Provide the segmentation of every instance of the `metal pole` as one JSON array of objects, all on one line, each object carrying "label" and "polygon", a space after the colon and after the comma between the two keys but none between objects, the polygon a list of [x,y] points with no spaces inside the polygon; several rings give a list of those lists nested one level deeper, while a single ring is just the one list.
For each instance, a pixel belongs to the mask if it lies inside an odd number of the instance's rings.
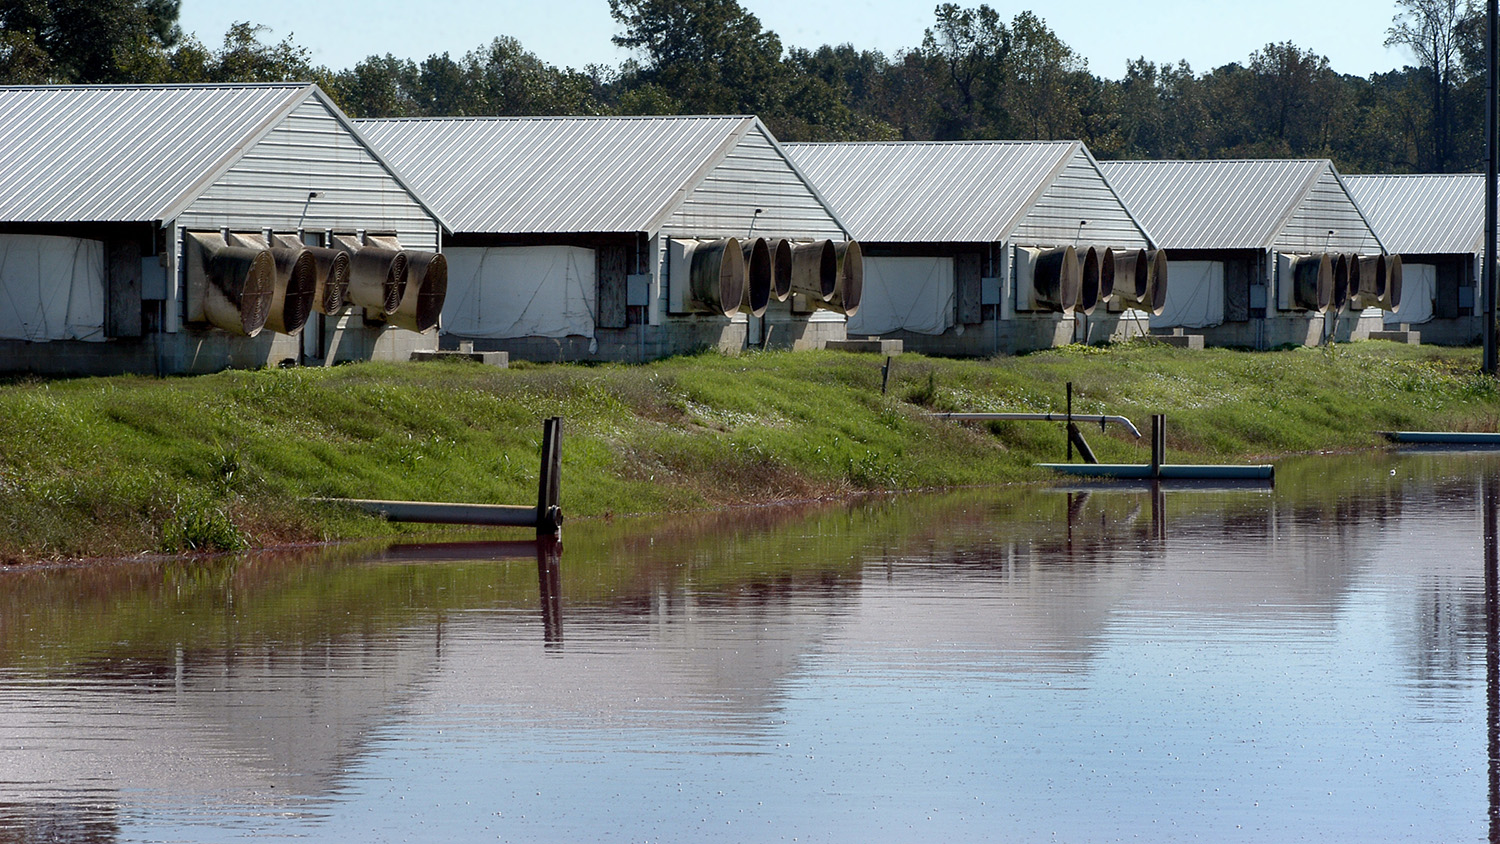
[{"label": "metal pole", "polygon": [[561,416],[545,419],[539,478],[538,501],[535,511],[537,537],[556,536],[560,531],[561,517],[559,508],[560,498],[560,454]]},{"label": "metal pole", "polygon": [[1164,457],[1164,444],[1165,440],[1164,427],[1164,414],[1152,414],[1151,419],[1152,440],[1151,449],[1151,477],[1155,479],[1160,477],[1160,470]]},{"label": "metal pole", "polygon": [[1496,321],[1495,247],[1497,240],[1497,147],[1497,96],[1500,91],[1497,87],[1497,6],[1500,0],[1488,0],[1487,7],[1485,141],[1487,155],[1485,185],[1485,240],[1481,281],[1484,304],[1483,353],[1483,372],[1494,377],[1500,369],[1500,360],[1497,360]]},{"label": "metal pole", "polygon": [[[1072,382],[1067,382],[1066,387],[1066,428],[1069,435],[1074,430],[1072,418],[1073,390],[1073,386]],[[1067,458],[1065,462],[1071,462],[1073,455],[1073,440],[1071,436],[1067,436]]]}]

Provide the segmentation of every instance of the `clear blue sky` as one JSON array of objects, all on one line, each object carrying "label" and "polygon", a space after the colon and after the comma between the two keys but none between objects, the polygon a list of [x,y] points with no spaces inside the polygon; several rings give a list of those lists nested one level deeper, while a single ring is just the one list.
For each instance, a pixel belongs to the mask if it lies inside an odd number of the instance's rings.
[{"label": "clear blue sky", "polygon": [[[456,58],[499,35],[510,35],[550,64],[580,68],[591,63],[617,65],[630,55],[609,41],[619,31],[604,0],[430,0],[396,3],[385,0],[261,0],[253,4],[229,4],[211,0],[182,0],[181,25],[211,47],[218,47],[229,24],[240,18],[270,27],[262,40],[277,41],[289,35],[311,52],[314,63],[342,69],[373,53],[419,60],[444,51]],[[1127,59],[1142,55],[1158,63],[1185,59],[1200,73],[1232,61],[1244,62],[1252,52],[1267,43],[1289,41],[1328,57],[1335,71],[1363,76],[1413,63],[1409,54],[1382,46],[1396,8],[1390,0],[1266,0],[1226,3],[1221,0],[1139,0],[1133,3],[1075,0],[1048,3],[990,0],[1005,21],[1030,8],[1087,61],[1092,72],[1110,78],[1122,77]],[[933,25],[935,3],[892,0],[740,0],[789,47],[847,43],[888,54],[920,44],[924,28]],[[977,7],[980,2],[959,2],[960,6]]]}]

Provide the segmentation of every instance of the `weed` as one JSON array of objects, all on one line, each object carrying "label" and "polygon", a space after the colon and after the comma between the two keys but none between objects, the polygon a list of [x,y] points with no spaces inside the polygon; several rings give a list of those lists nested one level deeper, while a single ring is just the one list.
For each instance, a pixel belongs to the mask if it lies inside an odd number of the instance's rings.
[{"label": "weed", "polygon": [[211,552],[240,550],[248,546],[248,542],[225,511],[221,508],[201,501],[184,501],[180,497],[172,515],[162,526],[161,539],[161,549],[170,552],[205,551]]},{"label": "weed", "polygon": [[904,397],[907,402],[921,406],[931,408],[936,406],[937,394],[936,375],[935,371],[928,370],[926,383],[907,389]]}]

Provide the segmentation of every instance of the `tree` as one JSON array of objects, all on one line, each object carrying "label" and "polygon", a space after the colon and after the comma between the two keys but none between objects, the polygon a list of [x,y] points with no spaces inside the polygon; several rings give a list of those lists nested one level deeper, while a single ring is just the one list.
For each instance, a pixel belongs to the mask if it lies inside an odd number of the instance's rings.
[{"label": "tree", "polygon": [[611,15],[626,28],[624,34],[612,38],[617,45],[639,51],[645,59],[632,79],[656,86],[670,95],[684,113],[741,113],[774,114],[783,100],[782,44],[774,32],[763,29],[758,19],[733,0],[610,0]]},{"label": "tree", "polygon": [[1453,90],[1463,79],[1463,66],[1460,61],[1465,29],[1478,14],[1470,0],[1397,0],[1398,13],[1394,17],[1385,42],[1387,46],[1404,46],[1412,51],[1421,67],[1428,72],[1424,83],[1429,87],[1431,107],[1429,126],[1429,141],[1423,163],[1424,168],[1445,172],[1453,163]]},{"label": "tree", "polygon": [[1013,19],[1009,28],[1011,40],[1006,77],[1007,98],[1020,135],[1031,138],[1055,140],[1083,137],[1082,110],[1093,79],[1087,71],[1087,63],[1061,41],[1042,20],[1030,12],[1022,12]]},{"label": "tree", "polygon": [[177,22],[180,0],[0,0],[0,70],[5,72],[4,82],[110,83],[131,81],[142,67],[163,65],[166,51],[177,43],[181,35]]},{"label": "tree", "polygon": [[920,55],[933,70],[941,74],[944,96],[941,103],[943,111],[937,131],[937,137],[954,139],[1002,135],[1007,134],[1009,119],[1002,102],[1007,58],[1011,50],[1011,33],[999,19],[998,13],[987,5],[968,10],[951,3],[944,3],[935,8],[936,26],[925,30]]},{"label": "tree", "polygon": [[884,73],[882,85],[885,95],[882,100],[881,117],[900,131],[902,139],[916,141],[957,138],[953,127],[955,119],[950,106],[951,94],[940,69],[936,69],[930,57],[918,50],[904,52]]},{"label": "tree", "polygon": [[229,27],[218,50],[210,50],[195,38],[187,37],[167,56],[162,78],[138,78],[133,81],[204,83],[240,82],[244,83],[308,81],[319,75],[309,62],[308,51],[296,44],[290,36],[275,44],[266,44],[258,38],[268,28],[246,22],[235,22]]},{"label": "tree", "polygon": [[410,93],[417,71],[410,61],[399,59],[390,53],[382,56],[369,56],[359,62],[351,69],[335,74],[330,83],[329,93],[345,112],[355,117],[368,118],[401,117],[413,116],[420,113]]},{"label": "tree", "polygon": [[495,115],[557,115],[598,113],[599,107],[593,95],[594,82],[590,76],[569,69],[558,69],[525,50],[517,39],[501,35],[485,47],[469,53],[463,61],[464,74],[472,82],[476,113]]},{"label": "tree", "polygon": [[1340,85],[1338,78],[1330,69],[1327,59],[1310,51],[1303,51],[1289,41],[1277,44],[1269,44],[1252,54],[1250,64],[1252,100],[1264,110],[1258,121],[1257,140],[1263,144],[1266,154],[1299,156],[1327,152],[1332,140],[1328,132],[1336,117],[1336,90]]},{"label": "tree", "polygon": [[51,58],[30,32],[5,30],[0,33],[0,81],[9,84],[34,84],[48,82],[51,71]]},{"label": "tree", "polygon": [[266,44],[260,41],[260,35],[270,31],[267,27],[246,22],[232,23],[224,37],[222,47],[215,55],[215,60],[210,73],[210,81],[223,82],[271,82],[304,81],[311,77],[312,70],[307,49],[296,44],[291,35],[274,44]]},{"label": "tree", "polygon": [[1116,103],[1120,116],[1120,151],[1124,158],[1162,158],[1167,130],[1165,110],[1161,88],[1162,69],[1143,56],[1132,60],[1127,60],[1125,77],[1117,83]]},{"label": "tree", "polygon": [[471,74],[465,66],[455,61],[446,53],[431,55],[420,65],[412,82],[410,97],[417,113],[433,116],[470,116],[482,113]]},{"label": "tree", "polygon": [[880,76],[887,63],[879,52],[859,52],[847,44],[836,48],[824,46],[815,51],[798,48],[790,50],[785,61],[785,75],[789,82],[781,114],[768,118],[778,138],[795,141],[888,140],[900,138],[899,132],[877,115],[880,105],[878,92],[884,87]]}]

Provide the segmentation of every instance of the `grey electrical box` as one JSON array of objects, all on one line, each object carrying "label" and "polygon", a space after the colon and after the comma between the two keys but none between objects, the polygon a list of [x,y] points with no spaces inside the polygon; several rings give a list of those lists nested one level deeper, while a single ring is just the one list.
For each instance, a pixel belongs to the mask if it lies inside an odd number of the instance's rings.
[{"label": "grey electrical box", "polygon": [[163,300],[167,299],[166,270],[158,256],[149,256],[141,259],[141,299],[146,300]]},{"label": "grey electrical box", "polygon": [[1001,290],[1000,279],[996,277],[981,277],[981,305],[999,305],[1001,302]]},{"label": "grey electrical box", "polygon": [[636,307],[644,307],[649,305],[651,275],[646,274],[627,275],[627,306]]},{"label": "grey electrical box", "polygon": [[1258,284],[1253,284],[1249,286],[1249,307],[1263,309],[1267,307],[1267,286]]}]

